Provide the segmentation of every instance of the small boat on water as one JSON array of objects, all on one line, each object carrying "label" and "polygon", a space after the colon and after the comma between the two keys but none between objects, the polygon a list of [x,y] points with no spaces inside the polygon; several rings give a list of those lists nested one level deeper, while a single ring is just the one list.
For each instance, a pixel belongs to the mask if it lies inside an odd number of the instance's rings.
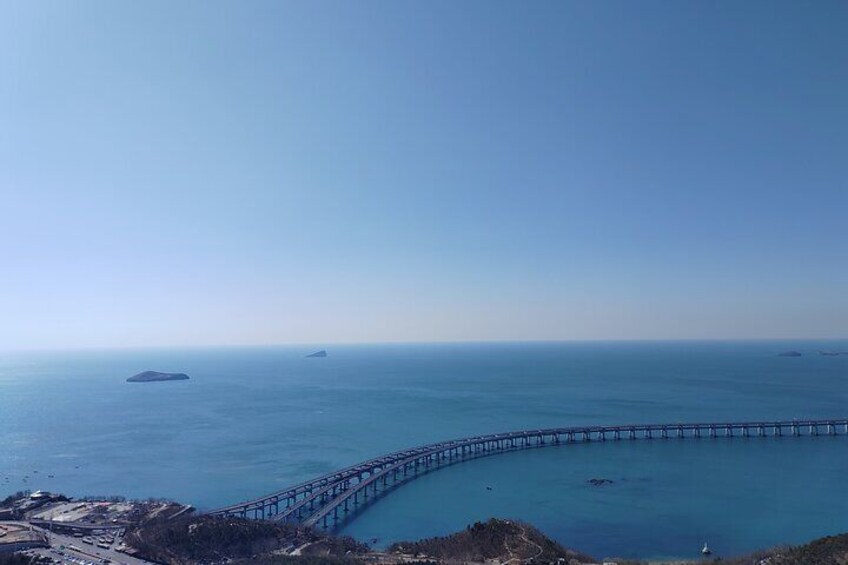
[{"label": "small boat on water", "polygon": [[712,552],[709,548],[706,542],[705,541],[703,549],[701,551],[702,554],[705,555],[710,555]]}]

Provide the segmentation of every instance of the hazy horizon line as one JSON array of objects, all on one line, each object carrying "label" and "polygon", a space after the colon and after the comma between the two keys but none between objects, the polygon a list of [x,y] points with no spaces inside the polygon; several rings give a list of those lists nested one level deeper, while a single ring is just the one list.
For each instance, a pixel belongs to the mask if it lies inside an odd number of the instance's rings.
[{"label": "hazy horizon line", "polygon": [[33,353],[44,353],[110,351],[166,350],[239,349],[288,348],[311,348],[322,349],[335,346],[343,347],[362,346],[446,345],[523,344],[592,343],[649,343],[747,342],[830,342],[848,341],[847,336],[835,337],[728,337],[680,338],[579,338],[557,339],[506,339],[450,340],[344,341],[310,342],[283,342],[240,344],[235,343],[205,344],[96,346],[44,347],[14,348],[10,349],[0,348],[0,354]]}]

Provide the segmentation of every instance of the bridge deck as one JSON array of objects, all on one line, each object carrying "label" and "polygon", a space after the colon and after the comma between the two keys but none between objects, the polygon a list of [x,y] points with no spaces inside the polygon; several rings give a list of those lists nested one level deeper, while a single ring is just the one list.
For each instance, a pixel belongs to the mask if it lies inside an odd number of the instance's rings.
[{"label": "bridge deck", "polygon": [[294,520],[311,526],[321,522],[326,528],[329,515],[336,522],[350,511],[350,505],[358,506],[360,496],[367,500],[370,490],[375,497],[381,484],[384,490],[431,467],[514,450],[585,441],[599,441],[628,439],[777,436],[787,435],[848,435],[848,419],[802,420],[616,425],[612,426],[580,426],[526,430],[463,438],[430,444],[383,455],[258,498],[210,511],[214,515],[228,515],[285,521]]}]

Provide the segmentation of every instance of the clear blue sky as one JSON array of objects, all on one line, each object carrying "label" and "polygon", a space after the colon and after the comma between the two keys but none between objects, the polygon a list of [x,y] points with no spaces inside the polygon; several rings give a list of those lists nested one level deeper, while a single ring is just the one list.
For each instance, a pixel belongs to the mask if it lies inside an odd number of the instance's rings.
[{"label": "clear blue sky", "polygon": [[317,2],[126,2],[0,2],[0,348],[536,339],[843,337],[848,335],[848,5],[843,1]]}]

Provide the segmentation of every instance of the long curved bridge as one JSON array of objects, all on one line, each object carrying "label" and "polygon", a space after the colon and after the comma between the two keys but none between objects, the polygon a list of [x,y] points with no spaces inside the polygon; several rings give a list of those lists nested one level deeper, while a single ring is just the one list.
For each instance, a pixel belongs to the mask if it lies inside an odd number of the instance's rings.
[{"label": "long curved bridge", "polygon": [[517,450],[583,442],[612,440],[756,437],[848,435],[848,419],[805,420],[625,425],[615,426],[584,426],[528,430],[450,440],[395,452],[336,471],[256,499],[213,510],[208,514],[301,523],[307,526],[321,525],[325,528],[336,526],[361,505],[407,480],[435,468],[485,456]]}]

